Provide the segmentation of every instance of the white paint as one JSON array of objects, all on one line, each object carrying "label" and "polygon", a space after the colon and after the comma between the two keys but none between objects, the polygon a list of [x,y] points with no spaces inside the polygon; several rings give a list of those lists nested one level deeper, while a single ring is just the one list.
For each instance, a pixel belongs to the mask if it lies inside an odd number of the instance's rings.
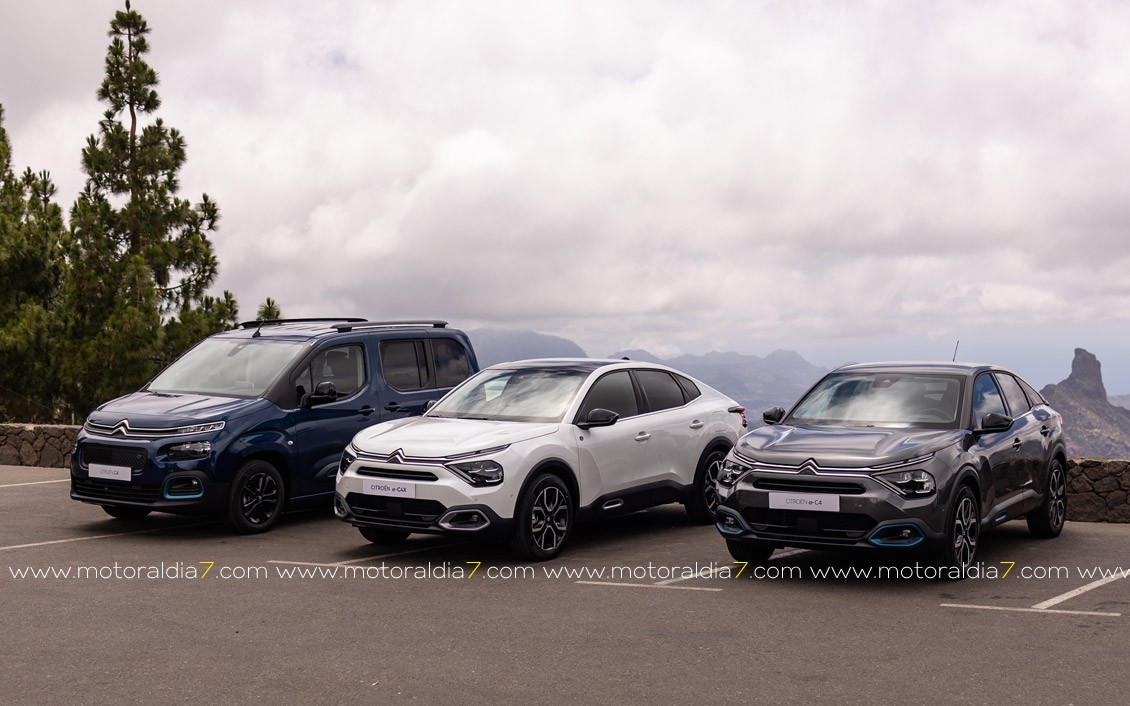
[{"label": "white paint", "polygon": [[950,608],[961,608],[1016,612],[1070,615],[1083,615],[1113,617],[1120,617],[1121,613],[1111,613],[1088,611],[1079,611],[1037,608],[1028,608],[997,606],[954,604],[943,603],[939,606]]}]

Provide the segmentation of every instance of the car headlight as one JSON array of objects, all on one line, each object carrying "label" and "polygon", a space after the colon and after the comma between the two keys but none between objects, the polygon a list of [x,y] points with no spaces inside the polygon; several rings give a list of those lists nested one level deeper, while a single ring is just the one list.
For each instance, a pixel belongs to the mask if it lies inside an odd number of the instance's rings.
[{"label": "car headlight", "polygon": [[356,455],[348,447],[343,451],[338,468],[338,476],[343,476],[349,467],[356,459]]},{"label": "car headlight", "polygon": [[727,458],[723,463],[717,478],[718,484],[724,487],[732,487],[741,476],[752,470],[752,468],[733,459]]},{"label": "car headlight", "polygon": [[210,442],[206,441],[197,441],[178,444],[169,447],[167,451],[168,457],[172,460],[183,460],[200,459],[208,457],[212,451],[212,446]]},{"label": "car headlight", "polygon": [[181,427],[174,430],[173,433],[180,435],[184,435],[219,431],[225,428],[225,421],[219,421]]},{"label": "car headlight", "polygon": [[474,486],[496,485],[503,481],[503,467],[495,461],[487,460],[481,460],[449,464],[445,466],[466,482]]},{"label": "car headlight", "polygon": [[903,496],[912,497],[925,496],[935,493],[936,485],[934,477],[926,471],[920,470],[909,470],[907,471],[899,471],[877,474],[876,478],[895,490]]}]

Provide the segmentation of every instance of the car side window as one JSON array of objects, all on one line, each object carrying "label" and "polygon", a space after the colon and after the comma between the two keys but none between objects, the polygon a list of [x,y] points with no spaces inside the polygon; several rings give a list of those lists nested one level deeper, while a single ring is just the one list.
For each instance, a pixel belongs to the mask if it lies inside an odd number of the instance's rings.
[{"label": "car side window", "polygon": [[982,419],[986,414],[993,413],[1007,415],[1003,400],[998,386],[991,374],[986,373],[978,376],[973,389],[973,399],[974,421],[975,426],[979,426]]},{"label": "car side window", "polygon": [[1031,407],[1035,407],[1047,403],[1039,392],[1038,392],[1024,380],[1021,378],[1017,378],[1017,380],[1026,394]]},{"label": "car side window", "polygon": [[674,377],[682,388],[685,394],[686,400],[688,401],[696,399],[701,396],[701,392],[698,387],[693,381],[686,377],[681,375],[675,374]]},{"label": "car side window", "polygon": [[380,350],[382,373],[387,383],[397,390],[403,392],[420,390],[433,387],[428,367],[424,340],[388,340],[380,343]]},{"label": "car side window", "polygon": [[641,386],[648,404],[649,411],[653,412],[683,406],[686,402],[682,389],[670,373],[660,370],[636,370],[635,374]]},{"label": "car side window", "polygon": [[470,375],[470,366],[466,350],[463,345],[454,339],[444,338],[434,338],[432,342],[432,346],[436,376],[436,386],[440,388],[455,387]]},{"label": "car side window", "polygon": [[635,416],[639,413],[636,396],[631,377],[627,371],[616,371],[604,375],[593,384],[579,410],[578,419],[584,419],[592,409],[602,408],[617,413],[622,418]]},{"label": "car side window", "polygon": [[1009,410],[1011,415],[1015,417],[1021,416],[1029,411],[1030,406],[1024,392],[1015,378],[1010,375],[1001,373],[997,373],[995,376],[1002,391]]},{"label": "car side window", "polygon": [[352,395],[364,385],[367,380],[364,350],[360,344],[350,344],[335,347],[319,352],[308,367],[299,374],[295,382],[298,397],[312,392],[320,382],[327,381],[333,382],[339,398]]}]

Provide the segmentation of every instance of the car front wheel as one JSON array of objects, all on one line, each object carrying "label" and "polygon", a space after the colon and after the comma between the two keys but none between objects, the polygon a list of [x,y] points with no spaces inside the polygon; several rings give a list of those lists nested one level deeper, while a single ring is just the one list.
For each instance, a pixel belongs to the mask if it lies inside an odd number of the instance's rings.
[{"label": "car front wheel", "polygon": [[541,561],[550,559],[558,555],[572,531],[574,516],[573,499],[567,486],[559,477],[542,473],[533,480],[519,501],[515,515],[515,525],[510,544],[515,554],[526,560]]},{"label": "car front wheel", "polygon": [[284,498],[284,488],[281,475],[272,463],[261,460],[252,460],[243,465],[236,474],[232,482],[225,520],[227,525],[236,532],[247,534],[265,532],[275,524],[281,514]]},{"label": "car front wheel", "polygon": [[962,485],[958,492],[949,516],[949,521],[946,532],[946,538],[940,552],[939,563],[944,573],[954,574],[959,569],[961,575],[953,578],[963,578],[975,561],[981,530],[980,515],[976,495],[968,485]]}]

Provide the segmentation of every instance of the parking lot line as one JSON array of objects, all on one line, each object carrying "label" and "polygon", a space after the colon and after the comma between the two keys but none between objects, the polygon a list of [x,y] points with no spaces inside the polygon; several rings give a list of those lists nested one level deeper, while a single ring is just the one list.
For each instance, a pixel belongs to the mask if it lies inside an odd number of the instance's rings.
[{"label": "parking lot line", "polygon": [[27,482],[10,484],[0,485],[0,488],[8,488],[44,484],[59,483],[70,482],[70,479],[60,479],[56,480],[41,481],[31,482]]},{"label": "parking lot line", "polygon": [[316,566],[329,567],[342,566],[369,561],[396,557],[420,553],[428,551],[458,547],[471,542],[458,542],[450,544],[435,545],[397,552],[370,556],[330,563],[325,563],[283,560],[267,560],[267,563],[308,566]]},{"label": "parking lot line", "polygon": [[1112,613],[1089,611],[1081,611],[1054,609],[1038,608],[1025,608],[1013,607],[942,603],[940,607],[957,608],[961,608],[1015,612],[1079,615],[1114,617],[1121,617],[1121,613]]},{"label": "parking lot line", "polygon": [[[77,542],[132,535],[159,532],[174,528],[170,527],[162,527],[143,530],[80,537],[40,542],[6,546],[0,547],[0,551],[21,549],[60,544]],[[176,529],[187,527],[200,526],[195,524],[175,525]]]},{"label": "parking lot line", "polygon": [[575,584],[622,587],[638,587],[658,589],[719,592],[724,589],[717,588],[690,586],[686,586],[664,585],[652,583],[634,583],[612,582],[576,580]]},{"label": "parking lot line", "polygon": [[1033,609],[1046,609],[1106,584],[1126,577],[1126,571],[1121,574],[1115,574],[1098,580],[1035,605]]},{"label": "parking lot line", "polygon": [[693,579],[710,578],[714,572],[714,568],[707,568],[698,572],[691,576],[674,578],[659,581],[654,584],[658,586],[668,586],[675,583]]}]

